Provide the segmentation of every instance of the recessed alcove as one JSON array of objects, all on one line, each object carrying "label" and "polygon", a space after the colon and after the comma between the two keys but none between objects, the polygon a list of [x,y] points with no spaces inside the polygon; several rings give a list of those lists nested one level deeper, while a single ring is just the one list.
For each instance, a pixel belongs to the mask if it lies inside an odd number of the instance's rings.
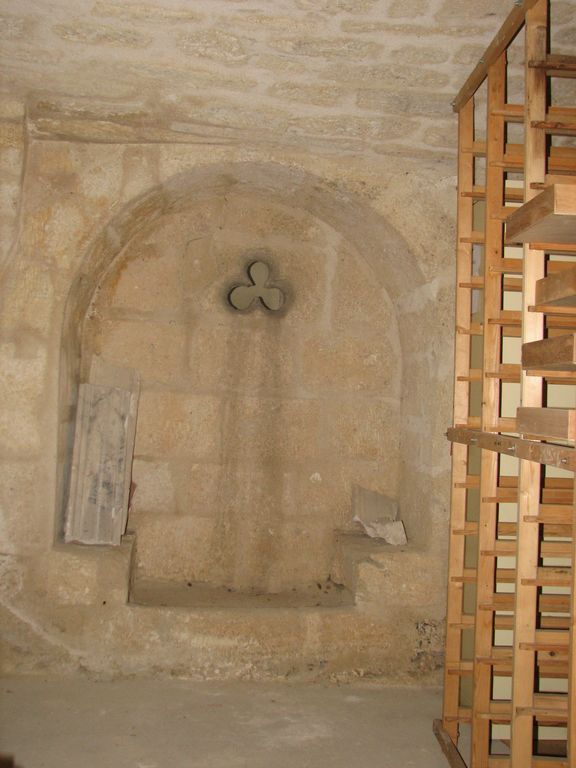
[{"label": "recessed alcove", "polygon": [[[79,379],[85,380],[95,355],[112,364],[134,368],[142,378],[133,467],[134,492],[127,528],[135,533],[131,591],[138,603],[178,604],[226,606],[253,603],[257,596],[270,605],[338,606],[352,602],[350,591],[332,579],[342,570],[335,532],[352,528],[351,489],[354,483],[397,497],[399,482],[399,423],[402,358],[395,311],[384,282],[359,250],[350,234],[278,190],[272,195],[260,187],[272,169],[244,168],[253,183],[226,184],[219,194],[181,197],[176,205],[163,204],[161,213],[149,209],[97,277],[85,309],[77,351]],[[231,286],[246,282],[246,267],[258,259],[269,265],[270,285],[280,286],[287,300],[277,313],[261,307],[237,313],[227,300]]]}]

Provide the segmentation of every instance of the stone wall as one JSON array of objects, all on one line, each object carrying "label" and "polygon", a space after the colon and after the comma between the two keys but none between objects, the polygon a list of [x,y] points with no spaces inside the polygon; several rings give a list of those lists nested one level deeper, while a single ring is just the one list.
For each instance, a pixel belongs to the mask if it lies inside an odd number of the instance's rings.
[{"label": "stone wall", "polygon": [[[5,665],[8,670],[91,668],[96,673],[179,669],[179,674],[245,676],[296,674],[352,675],[356,666],[389,679],[414,679],[435,673],[441,641],[448,456],[441,430],[449,420],[450,302],[451,266],[451,228],[448,214],[452,166],[393,159],[379,165],[253,147],[105,144],[28,139],[17,232],[2,286],[2,544]],[[118,361],[137,362],[144,374],[143,415],[135,472],[139,486],[133,518],[137,536],[152,542],[162,517],[177,523],[207,525],[190,489],[195,473],[179,472],[181,456],[163,454],[174,433],[146,427],[162,411],[152,402],[167,395],[184,403],[187,397],[240,401],[250,407],[250,387],[286,386],[293,402],[307,395],[322,405],[327,453],[302,462],[300,451],[308,452],[297,431],[278,448],[268,439],[254,450],[288,452],[295,529],[309,530],[311,514],[316,516],[311,536],[294,539],[298,565],[291,572],[268,569],[267,587],[278,587],[326,569],[327,557],[316,564],[306,548],[320,529],[345,523],[349,483],[355,479],[399,495],[411,542],[406,563],[412,581],[409,592],[399,560],[358,573],[358,606],[297,621],[298,611],[271,612],[267,618],[192,612],[169,631],[192,642],[184,657],[169,635],[162,640],[166,655],[159,666],[153,638],[167,616],[126,605],[131,547],[99,557],[88,548],[54,546],[61,526],[62,483],[81,365],[82,322],[95,296],[84,337],[85,361],[93,348]],[[245,249],[255,244],[272,250],[279,277],[294,288],[293,304],[281,319],[255,313],[242,316],[270,351],[272,333],[285,334],[294,351],[274,369],[286,379],[270,381],[263,351],[253,359],[245,391],[233,391],[231,378],[218,379],[203,350],[219,358],[232,332],[236,350],[251,354],[222,298],[223,283],[242,276]],[[391,444],[378,433],[384,407],[386,423],[402,423],[398,457],[409,472],[389,474]],[[132,324],[147,325],[163,365],[157,366],[149,344],[135,350],[129,342]],[[433,621],[436,639],[423,655],[417,627]],[[230,559],[221,579],[244,578],[241,564]],[[327,312],[328,279],[320,264],[332,263],[332,313]],[[184,252],[189,262],[188,281],[176,278]],[[422,179],[438,191],[433,200],[422,193]],[[178,287],[182,298],[177,308],[165,298]],[[337,627],[345,627],[359,642],[345,642]],[[210,463],[216,454],[196,455],[193,464]],[[210,255],[204,248],[207,233],[217,246]],[[314,622],[323,639],[309,640]],[[391,589],[390,577],[396,585],[388,605],[382,599]],[[261,328],[269,320],[284,332]],[[250,570],[250,584],[264,575]],[[300,371],[290,379],[290,360]]]},{"label": "stone wall", "polygon": [[[85,324],[82,354],[87,368],[94,353],[117,365],[135,367],[142,377],[134,466],[135,491],[129,525],[137,534],[137,576],[199,581],[243,590],[286,591],[328,579],[332,569],[334,531],[351,527],[351,489],[353,482],[397,496],[401,354],[395,313],[384,288],[351,245],[335,230],[305,212],[232,191],[223,199],[194,206],[179,215],[165,216],[127,244],[99,285]],[[225,294],[235,282],[247,283],[246,265],[258,257],[272,266],[272,283],[284,286],[287,306],[277,315],[258,307],[243,314],[231,309]]]},{"label": "stone wall", "polygon": [[[35,5],[7,0],[0,23],[3,64],[11,80],[0,121],[0,165],[7,184],[0,202],[2,241],[0,300],[0,543],[3,662],[6,671],[90,671],[98,675],[144,673],[240,677],[312,676],[341,679],[370,674],[392,681],[437,680],[441,659],[449,485],[449,451],[443,434],[450,420],[454,259],[454,119],[449,102],[508,9],[490,0],[475,4],[438,0],[289,0],[277,4],[223,0],[195,3],[193,9],[172,3],[53,2],[44,16]],[[77,388],[93,352],[140,367],[144,382],[135,471],[136,493],[131,523],[137,533],[117,550],[62,546],[60,537]],[[339,566],[353,574],[357,604],[339,609],[244,611],[153,609],[128,604],[129,573],[195,578],[275,590],[308,581],[330,568],[331,531],[348,523],[349,486],[354,480],[398,496],[410,545]],[[235,317],[223,304],[223,286],[243,275],[246,250],[267,247],[278,279],[294,289],[293,302],[281,319],[253,313]],[[571,2],[557,1],[557,42],[568,47],[574,31]],[[277,506],[281,494],[284,518],[272,521],[277,549],[270,549],[261,515]],[[242,492],[218,497],[222,470]],[[249,363],[240,383],[229,352]],[[233,501],[252,513],[238,526]],[[261,467],[245,483],[240,464]],[[233,543],[218,561],[213,543]],[[247,559],[238,558],[237,540],[249,543]],[[292,570],[277,556],[292,547]]]},{"label": "stone wall", "polygon": [[[119,125],[126,140],[139,136],[144,125],[154,125],[160,134],[170,130],[180,141],[209,140],[248,141],[257,134],[260,140],[297,146],[304,141],[325,151],[335,146],[343,152],[446,155],[455,151],[456,135],[448,105],[513,5],[512,0],[477,0],[471,8],[469,0],[281,0],[196,0],[193,5],[180,2],[126,2],[119,0],[51,0],[49,12],[32,2],[4,0],[0,22],[3,70],[12,90],[21,95],[40,94],[46,114],[41,129],[58,122],[58,110],[66,110],[80,122],[72,129],[81,131],[83,117]],[[572,53],[575,43],[574,0],[554,0],[555,42],[558,53]]]}]

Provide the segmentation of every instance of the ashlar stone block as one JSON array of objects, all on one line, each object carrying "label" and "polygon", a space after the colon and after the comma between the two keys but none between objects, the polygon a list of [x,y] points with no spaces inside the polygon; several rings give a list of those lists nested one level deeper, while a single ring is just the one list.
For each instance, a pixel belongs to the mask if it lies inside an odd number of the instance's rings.
[{"label": "ashlar stone block", "polygon": [[145,35],[134,30],[126,28],[122,29],[114,27],[80,22],[56,25],[53,30],[58,36],[65,40],[84,44],[120,46],[130,48],[143,48],[148,46],[152,39],[149,35]]},{"label": "ashlar stone block", "polygon": [[165,384],[176,382],[182,374],[186,345],[186,336],[184,328],[175,322],[141,322],[129,320],[110,320],[103,323],[103,332],[100,343],[95,351],[115,365],[127,365],[139,371],[144,382]]},{"label": "ashlar stone block", "polygon": [[248,56],[243,39],[235,35],[214,29],[188,33],[181,33],[178,39],[178,45],[183,52],[188,55],[228,62],[239,63],[246,61]]}]

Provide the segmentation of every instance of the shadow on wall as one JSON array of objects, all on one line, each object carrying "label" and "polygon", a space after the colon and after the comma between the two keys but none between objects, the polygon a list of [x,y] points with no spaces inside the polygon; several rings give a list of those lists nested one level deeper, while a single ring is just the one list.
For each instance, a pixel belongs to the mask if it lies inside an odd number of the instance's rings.
[{"label": "shadow on wall", "polygon": [[[60,383],[58,532],[63,527],[78,388],[95,354],[114,364],[135,367],[143,378],[134,467],[136,490],[129,525],[137,534],[136,576],[142,579],[190,580],[243,591],[286,592],[329,580],[332,565],[334,532],[350,524],[350,490],[354,482],[394,496],[398,494],[402,360],[394,300],[423,281],[407,245],[373,209],[304,172],[274,164],[242,163],[207,167],[179,176],[132,202],[113,219],[90,249],[70,289],[63,324]],[[284,287],[289,299],[277,315],[256,304],[245,312],[236,312],[227,300],[231,286],[246,283],[246,270],[258,254],[270,265],[272,284]]]}]

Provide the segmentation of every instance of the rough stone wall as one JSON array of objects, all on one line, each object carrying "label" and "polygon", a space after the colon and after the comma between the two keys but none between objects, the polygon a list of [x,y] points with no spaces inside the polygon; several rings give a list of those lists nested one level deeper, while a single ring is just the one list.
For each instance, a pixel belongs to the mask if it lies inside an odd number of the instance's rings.
[{"label": "rough stone wall", "polygon": [[[3,655],[6,670],[90,670],[99,674],[145,672],[214,676],[379,675],[391,680],[435,679],[441,652],[448,494],[448,452],[443,433],[450,420],[451,387],[455,120],[448,103],[509,9],[491,0],[471,3],[442,0],[286,0],[276,3],[217,0],[189,5],[171,3],[51,2],[49,15],[35,3],[6,1],[0,26],[6,89],[14,96],[3,109],[1,163],[9,184],[1,201],[3,268],[0,302],[0,475]],[[357,606],[340,611],[233,613],[145,610],[126,604],[132,543],[116,551],[54,546],[59,527],[57,497],[66,434],[74,414],[73,381],[79,377],[79,326],[98,281],[131,239],[145,238],[163,216],[179,217],[192,199],[200,207],[232,195],[249,200],[273,198],[273,207],[284,206],[346,246],[350,264],[361,264],[390,299],[383,309],[395,313],[402,363],[398,491],[411,545],[406,550],[382,554],[357,570]],[[567,47],[574,36],[573,3],[555,3],[564,27],[555,37]],[[205,176],[178,197],[178,179],[202,172]],[[276,169],[250,181],[238,166]],[[227,245],[231,263],[248,238]],[[124,306],[124,324],[134,320],[137,309]],[[141,478],[146,454],[140,453],[135,467]],[[111,326],[101,339],[112,344]],[[174,504],[186,497],[174,488]],[[71,291],[79,299],[69,312]]]},{"label": "rough stone wall", "polygon": [[[221,200],[191,207],[186,213],[163,217],[153,228],[130,240],[100,285],[85,324],[83,357],[87,368],[94,353],[113,363],[137,368],[142,378],[134,464],[135,495],[128,527],[137,533],[137,576],[198,581],[243,590],[286,591],[326,580],[332,571],[334,531],[351,527],[351,487],[354,482],[393,496],[397,496],[401,354],[395,314],[385,290],[352,246],[333,229],[307,214],[266,200],[231,194]],[[272,283],[286,287],[287,307],[277,315],[257,307],[246,313],[237,313],[226,302],[226,291],[237,281],[247,283],[246,265],[258,257],[272,265]]]},{"label": "rough stone wall", "polygon": [[[79,117],[105,118],[121,126],[126,140],[138,135],[143,125],[155,124],[159,132],[169,130],[182,141],[198,139],[246,141],[257,135],[261,141],[298,145],[304,141],[324,149],[337,146],[340,151],[443,155],[454,152],[456,134],[448,104],[469,70],[473,68],[512,5],[512,0],[479,0],[472,5],[468,0],[201,0],[193,4],[170,1],[145,2],[110,0],[51,0],[49,11],[28,0],[4,0],[0,28],[3,70],[12,90],[24,95],[39,94],[47,110],[56,104]],[[554,37],[558,52],[571,53],[576,43],[573,0],[554,0],[554,17],[559,30]],[[59,121],[53,113],[46,122]]]},{"label": "rough stone wall", "polygon": [[[308,673],[353,674],[356,667],[392,679],[416,679],[423,672],[417,627],[428,620],[441,627],[443,604],[443,541],[425,546],[430,516],[430,475],[426,465],[407,479],[412,494],[402,510],[414,543],[405,563],[414,583],[409,583],[397,556],[389,568],[376,564],[358,577],[363,597],[356,608],[296,620],[297,612],[213,617],[192,612],[183,624],[178,612],[171,618],[125,605],[131,549],[99,556],[86,549],[54,547],[57,481],[61,469],[56,460],[58,425],[73,414],[59,396],[59,379],[66,380],[68,365],[61,349],[73,350],[81,318],[73,313],[63,325],[73,289],[87,306],[98,280],[121,250],[136,234],[153,231],[155,221],[196,199],[199,206],[238,190],[238,202],[229,213],[239,218],[242,198],[253,201],[254,188],[259,185],[259,199],[282,199],[295,218],[346,244],[342,277],[351,282],[360,274],[376,276],[371,287],[368,278],[357,285],[373,305],[376,286],[386,286],[398,323],[404,366],[413,376],[425,369],[424,401],[400,406],[401,419],[407,414],[415,430],[402,430],[402,455],[410,456],[417,450],[433,465],[442,525],[446,522],[448,451],[431,449],[427,430],[449,419],[449,399],[442,367],[435,369],[435,356],[447,368],[452,350],[445,340],[427,344],[437,336],[431,317],[450,327],[450,305],[439,305],[435,298],[451,284],[450,225],[447,215],[452,166],[391,159],[377,167],[361,159],[343,165],[340,158],[248,147],[143,144],[139,146],[35,140],[29,140],[16,248],[2,285],[3,396],[2,401],[2,542],[5,663],[7,670],[72,669],[83,667],[99,673],[158,670],[157,627],[174,626],[161,640],[166,652],[159,669],[188,674],[259,676]],[[423,179],[437,190],[433,209],[414,233],[412,216],[426,207],[421,192]],[[440,647],[430,648],[425,674],[435,674]],[[343,301],[341,312],[350,312],[365,325],[364,309]],[[195,187],[181,189],[181,178],[200,173]],[[227,248],[232,255],[248,241],[245,235]],[[417,266],[420,252],[428,256],[427,275]],[[173,638],[189,637],[186,654]],[[255,170],[263,165],[267,170],[260,180]],[[402,323],[402,311],[410,312],[407,325]],[[401,234],[412,236],[410,250]],[[68,366],[76,371],[73,353]],[[421,577],[413,579],[417,562]]]}]

